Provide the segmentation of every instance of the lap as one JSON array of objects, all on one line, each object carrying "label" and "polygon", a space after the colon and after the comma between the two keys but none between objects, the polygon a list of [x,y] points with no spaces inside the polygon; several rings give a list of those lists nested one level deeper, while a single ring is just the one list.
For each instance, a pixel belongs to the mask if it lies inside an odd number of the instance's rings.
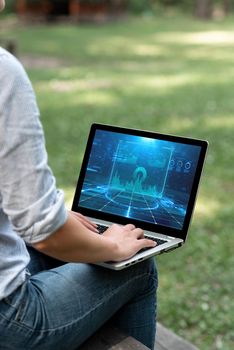
[{"label": "lap", "polygon": [[[19,335],[26,328],[29,335],[27,339],[22,337],[22,344],[19,348],[19,337],[17,337],[18,341],[17,349],[26,349],[33,348],[46,350],[52,347],[50,340],[53,342],[53,348],[62,349],[68,348],[73,349],[74,344],[80,344],[97,329],[109,319],[124,305],[141,294],[144,294],[144,290],[152,288],[157,284],[156,278],[157,278],[153,261],[150,259],[146,261],[121,271],[112,271],[95,265],[72,263],[64,264],[55,261],[43,263],[41,267],[34,265],[34,270],[38,272],[33,274],[17,292],[12,296],[10,301],[11,307],[10,314],[5,314],[5,322],[9,318],[10,325],[11,329]],[[44,270],[46,263],[48,266],[56,266],[48,270]],[[9,336],[9,328],[8,333],[4,332],[5,337]],[[37,334],[36,343],[35,345],[35,331]]]}]

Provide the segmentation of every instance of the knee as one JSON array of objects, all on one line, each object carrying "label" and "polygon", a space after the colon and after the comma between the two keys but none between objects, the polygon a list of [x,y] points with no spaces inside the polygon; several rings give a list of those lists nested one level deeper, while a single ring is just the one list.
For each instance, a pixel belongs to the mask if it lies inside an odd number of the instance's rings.
[{"label": "knee", "polygon": [[156,291],[158,286],[158,276],[155,258],[152,257],[138,264],[137,263],[139,269],[142,269],[142,272],[146,279],[147,288],[148,286]]},{"label": "knee", "polygon": [[154,283],[155,287],[156,290],[158,286],[158,275],[156,263],[155,258],[152,257],[152,258],[147,259],[146,261],[148,264],[148,268],[149,274]]},{"label": "knee", "polygon": [[142,263],[142,266],[146,271],[147,272],[152,275],[155,276],[157,276],[157,271],[155,258],[153,257],[150,258],[145,260],[141,263],[140,262],[140,266]]}]

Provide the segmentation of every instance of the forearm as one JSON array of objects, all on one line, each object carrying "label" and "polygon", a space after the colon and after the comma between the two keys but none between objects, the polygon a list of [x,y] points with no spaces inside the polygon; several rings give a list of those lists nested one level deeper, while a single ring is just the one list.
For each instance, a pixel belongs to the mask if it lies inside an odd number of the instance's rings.
[{"label": "forearm", "polygon": [[115,243],[107,237],[102,236],[96,233],[91,231],[81,224],[82,223],[69,213],[68,218],[64,225],[50,236],[49,238],[33,245],[34,248],[48,255],[67,262],[87,262],[91,263],[100,262],[111,260],[117,255],[117,247]]}]

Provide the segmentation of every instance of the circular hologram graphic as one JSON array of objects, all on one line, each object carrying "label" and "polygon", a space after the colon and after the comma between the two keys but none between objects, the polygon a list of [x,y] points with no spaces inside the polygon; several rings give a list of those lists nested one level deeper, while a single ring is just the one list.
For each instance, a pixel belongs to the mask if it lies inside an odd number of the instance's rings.
[{"label": "circular hologram graphic", "polygon": [[155,186],[151,186],[143,183],[144,183],[148,176],[147,170],[142,166],[138,166],[129,174],[130,178],[126,179],[127,174],[121,178],[117,172],[113,177],[110,185],[106,194],[106,198],[111,202],[116,205],[120,207],[124,207],[128,208],[128,213],[132,209],[139,210],[150,211],[158,208],[159,205],[156,196],[156,190]]},{"label": "circular hologram graphic", "polygon": [[185,168],[187,170],[189,170],[191,167],[191,163],[189,160],[187,163],[186,161]]},{"label": "circular hologram graphic", "polygon": [[183,164],[182,160],[180,160],[177,162],[177,166],[180,168],[184,167],[183,166]]},{"label": "circular hologram graphic", "polygon": [[145,168],[143,167],[137,167],[134,172],[133,175],[133,179],[136,180],[137,180],[142,183],[147,177],[147,172]]}]

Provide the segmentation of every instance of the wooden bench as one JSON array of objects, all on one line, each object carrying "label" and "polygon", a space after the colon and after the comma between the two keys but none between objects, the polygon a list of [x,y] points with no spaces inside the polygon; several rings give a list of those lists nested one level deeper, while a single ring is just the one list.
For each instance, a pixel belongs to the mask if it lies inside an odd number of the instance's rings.
[{"label": "wooden bench", "polygon": [[[149,350],[148,348],[133,338],[124,334],[117,329],[109,326],[104,326],[82,345],[78,350]],[[157,325],[157,337],[155,345],[155,350],[200,350],[192,344],[177,335],[163,326],[159,322]]]}]

